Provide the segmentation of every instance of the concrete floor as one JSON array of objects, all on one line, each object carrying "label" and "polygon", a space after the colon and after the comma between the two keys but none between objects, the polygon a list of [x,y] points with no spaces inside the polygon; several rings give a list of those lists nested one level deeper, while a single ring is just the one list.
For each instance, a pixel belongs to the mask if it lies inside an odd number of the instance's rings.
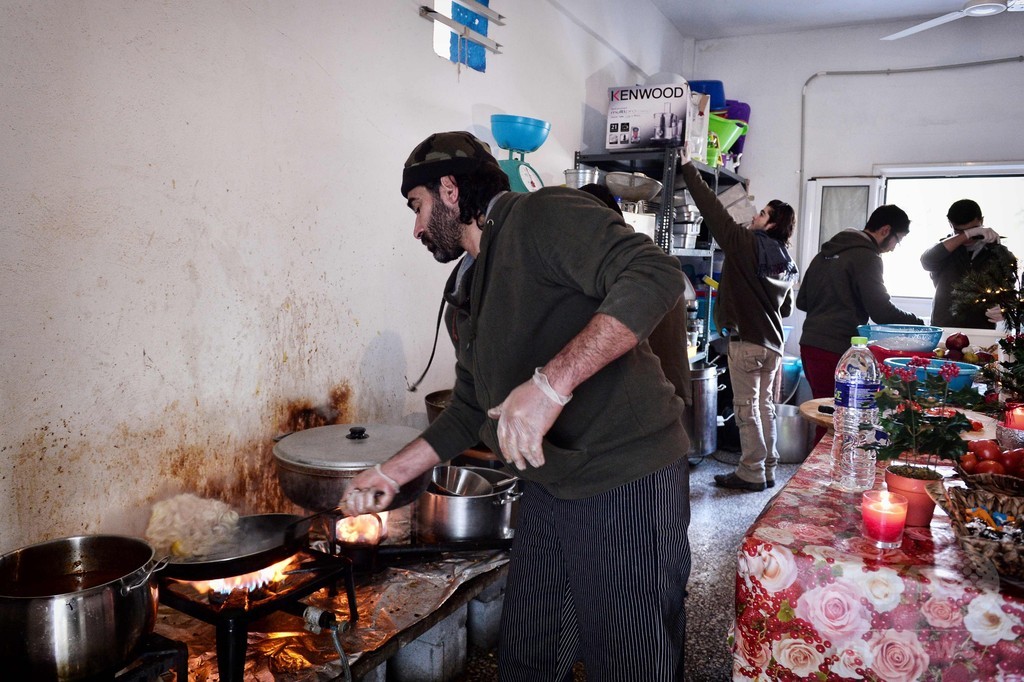
[{"label": "concrete floor", "polygon": [[692,467],[690,478],[691,522],[689,533],[693,564],[688,586],[686,664],[688,682],[719,682],[731,679],[732,661],[727,639],[734,612],[736,551],[747,529],[769,501],[793,475],[799,464],[780,464],[776,473],[776,486],[761,492],[744,492],[719,488],[714,485],[713,475],[732,472],[740,454],[720,451]]},{"label": "concrete floor", "polygon": [[[781,488],[796,470],[799,464],[781,464],[777,472],[776,486],[760,493],[729,490],[714,487],[713,475],[732,472],[739,457],[738,453],[720,451],[691,467],[690,481],[691,521],[689,536],[694,561],[688,586],[686,664],[688,682],[723,682],[731,679],[732,663],[727,638],[733,615],[736,551],[745,532],[766,504]],[[456,682],[471,682],[497,680],[496,661],[493,652],[471,651],[465,672]],[[576,682],[586,679],[585,672],[578,665],[573,675]]]}]

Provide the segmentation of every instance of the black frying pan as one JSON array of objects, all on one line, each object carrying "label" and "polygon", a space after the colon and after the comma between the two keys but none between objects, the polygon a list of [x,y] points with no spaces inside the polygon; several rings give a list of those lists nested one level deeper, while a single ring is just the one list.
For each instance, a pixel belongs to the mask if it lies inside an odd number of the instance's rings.
[{"label": "black frying pan", "polygon": [[319,514],[307,518],[291,514],[271,513],[240,517],[233,538],[213,553],[198,557],[183,558],[171,557],[161,572],[161,576],[186,580],[210,580],[240,575],[256,571],[288,558],[307,545],[312,522]]}]

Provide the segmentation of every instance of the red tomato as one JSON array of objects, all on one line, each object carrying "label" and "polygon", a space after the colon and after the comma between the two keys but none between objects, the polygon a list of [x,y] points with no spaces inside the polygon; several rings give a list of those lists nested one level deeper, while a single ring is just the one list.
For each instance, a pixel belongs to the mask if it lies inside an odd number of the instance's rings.
[{"label": "red tomato", "polygon": [[984,442],[979,439],[977,440],[967,440],[967,447],[969,452],[975,453],[979,443]]},{"label": "red tomato", "polygon": [[975,469],[976,474],[992,473],[995,474],[1005,474],[1006,471],[1003,465],[999,461],[992,459],[994,460],[985,460],[979,461]]},{"label": "red tomato", "polygon": [[997,459],[1003,466],[1006,472],[1010,472],[1014,471],[1019,467],[1024,456],[1024,449],[1012,449],[1000,453],[999,457]]},{"label": "red tomato", "polygon": [[967,474],[971,474],[975,473],[975,469],[978,462],[977,456],[972,452],[968,452],[959,458],[959,465]]},{"label": "red tomato", "polygon": [[974,452],[980,461],[987,460],[996,460],[1001,452],[1001,448],[995,440],[976,440],[968,443],[968,448],[970,452]]}]

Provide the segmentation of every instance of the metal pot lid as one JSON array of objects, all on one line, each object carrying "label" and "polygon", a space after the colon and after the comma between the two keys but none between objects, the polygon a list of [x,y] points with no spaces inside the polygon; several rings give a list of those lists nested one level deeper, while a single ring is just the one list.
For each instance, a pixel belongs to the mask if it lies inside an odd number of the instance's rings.
[{"label": "metal pot lid", "polygon": [[274,457],[282,464],[315,469],[341,471],[360,471],[384,462],[399,450],[420,435],[420,430],[406,426],[377,424],[339,424],[312,428],[291,434],[280,440],[273,448]]}]

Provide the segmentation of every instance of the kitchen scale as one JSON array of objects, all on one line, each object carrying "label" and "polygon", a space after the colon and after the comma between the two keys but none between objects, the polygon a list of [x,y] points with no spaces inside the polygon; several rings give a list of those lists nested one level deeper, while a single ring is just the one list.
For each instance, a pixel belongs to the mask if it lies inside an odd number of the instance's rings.
[{"label": "kitchen scale", "polygon": [[497,114],[491,115],[492,133],[499,147],[509,152],[509,159],[501,159],[497,162],[509,179],[511,190],[517,192],[532,192],[538,190],[544,186],[539,174],[531,165],[524,160],[525,153],[533,152],[544,143],[550,130],[550,123],[542,120],[520,116]]}]

